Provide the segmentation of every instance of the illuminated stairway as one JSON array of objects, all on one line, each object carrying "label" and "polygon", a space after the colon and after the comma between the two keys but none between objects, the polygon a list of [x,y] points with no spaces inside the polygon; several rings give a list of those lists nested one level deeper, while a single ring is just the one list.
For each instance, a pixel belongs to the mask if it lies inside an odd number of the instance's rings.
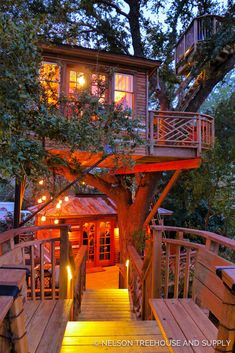
[{"label": "illuminated stairway", "polygon": [[90,289],[85,291],[83,295],[81,309],[81,313],[79,316],[79,321],[109,321],[128,320],[132,319],[128,289]]},{"label": "illuminated stairway", "polygon": [[155,321],[137,321],[132,316],[128,291],[127,289],[94,289],[85,291],[82,300],[81,313],[77,322],[68,322],[67,325],[60,353],[97,353],[101,352],[120,353],[145,353],[156,352],[169,353],[168,347],[153,346],[149,347],[150,341],[154,344],[160,342],[165,342]]}]

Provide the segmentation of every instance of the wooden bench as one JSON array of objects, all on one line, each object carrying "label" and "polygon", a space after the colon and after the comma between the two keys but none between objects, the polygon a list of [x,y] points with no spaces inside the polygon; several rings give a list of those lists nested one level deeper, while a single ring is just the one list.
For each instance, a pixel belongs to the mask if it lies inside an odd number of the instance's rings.
[{"label": "wooden bench", "polygon": [[[192,353],[235,352],[235,266],[229,262],[214,254],[204,249],[199,250],[193,282],[193,299],[150,299],[150,305],[154,316],[160,328],[163,335],[171,346],[172,352],[179,353]],[[215,326],[205,313],[205,308],[212,318],[214,318]]]}]

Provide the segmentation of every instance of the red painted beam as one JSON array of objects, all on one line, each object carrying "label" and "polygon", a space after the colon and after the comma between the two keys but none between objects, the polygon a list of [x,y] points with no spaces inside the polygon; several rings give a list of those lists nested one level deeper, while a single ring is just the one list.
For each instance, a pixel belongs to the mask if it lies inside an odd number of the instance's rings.
[{"label": "red painted beam", "polygon": [[171,161],[167,162],[153,163],[136,165],[132,168],[120,168],[115,171],[114,174],[131,174],[147,172],[153,172],[164,171],[175,170],[194,169],[199,168],[201,164],[201,159],[199,158],[194,158],[196,159],[183,160]]}]

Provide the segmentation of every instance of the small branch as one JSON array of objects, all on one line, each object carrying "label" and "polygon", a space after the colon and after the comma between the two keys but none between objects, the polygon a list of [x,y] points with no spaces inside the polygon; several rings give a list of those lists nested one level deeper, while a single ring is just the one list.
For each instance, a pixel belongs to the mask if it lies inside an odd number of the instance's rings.
[{"label": "small branch", "polygon": [[97,3],[106,5],[110,7],[111,7],[116,10],[116,12],[123,16],[127,18],[129,18],[129,15],[121,10],[118,5],[115,4],[108,0],[98,0]]}]

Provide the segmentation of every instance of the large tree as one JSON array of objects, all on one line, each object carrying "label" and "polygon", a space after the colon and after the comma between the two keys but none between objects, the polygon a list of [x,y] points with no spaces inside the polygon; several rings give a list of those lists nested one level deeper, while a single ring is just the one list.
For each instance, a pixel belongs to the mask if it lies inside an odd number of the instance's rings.
[{"label": "large tree", "polygon": [[[159,0],[124,0],[120,1],[112,0],[68,0],[53,0],[49,1],[39,0],[24,1],[20,0],[14,2],[8,1],[0,4],[0,10],[7,12],[14,18],[23,18],[34,17],[38,19],[40,27],[40,35],[46,40],[57,42],[63,42],[104,49],[110,51],[162,59],[159,82],[157,75],[151,79],[150,93],[153,104],[157,108],[166,109],[174,109],[177,101],[177,106],[182,107],[180,99],[204,69],[205,75],[197,94],[189,98],[186,110],[197,111],[217,83],[234,67],[235,59],[234,55],[230,54],[225,61],[217,65],[208,65],[226,45],[234,46],[234,4],[230,1],[226,4],[211,0],[170,1],[168,5]],[[132,234],[142,229],[143,223],[148,213],[154,195],[159,189],[161,174],[155,173],[149,173],[132,176],[113,176],[101,174],[88,174],[85,181],[104,192],[116,202],[119,222],[123,244],[132,239]],[[225,23],[210,43],[195,54],[195,66],[187,80],[176,76],[173,69],[172,58],[172,53],[179,35],[179,29],[185,29],[194,16],[208,13],[221,14],[225,16]],[[63,168],[68,178],[75,178],[69,168]]]}]

